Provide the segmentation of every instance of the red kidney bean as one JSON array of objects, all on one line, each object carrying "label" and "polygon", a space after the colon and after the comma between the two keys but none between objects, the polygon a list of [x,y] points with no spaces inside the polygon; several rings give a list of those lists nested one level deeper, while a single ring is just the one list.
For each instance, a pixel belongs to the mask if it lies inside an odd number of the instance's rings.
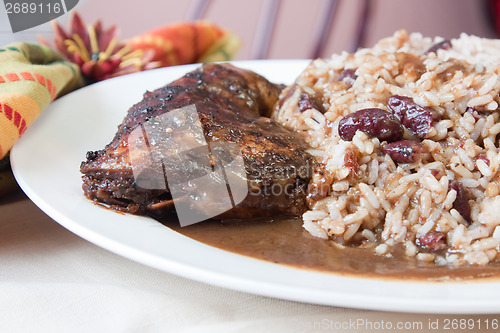
[{"label": "red kidney bean", "polygon": [[442,49],[447,50],[451,49],[452,46],[450,41],[448,40],[442,40],[444,41],[435,44],[428,49],[425,53],[427,54],[433,52],[437,52],[437,50]]},{"label": "red kidney bean", "polygon": [[440,171],[436,169],[431,169],[429,170],[432,175],[437,178],[440,173]]},{"label": "red kidney bean", "polygon": [[321,99],[316,96],[317,95],[311,96],[304,92],[302,92],[299,97],[298,106],[299,106],[299,110],[300,112],[304,112],[309,109],[315,109],[324,114],[326,110],[324,108],[321,102]]},{"label": "red kidney bean", "polygon": [[458,181],[454,180],[449,181],[448,191],[455,190],[457,194],[456,198],[453,204],[453,208],[457,210],[463,218],[467,221],[469,226],[471,222],[471,210],[465,189],[463,187]]},{"label": "red kidney bean", "polygon": [[423,107],[415,103],[412,98],[404,96],[394,95],[389,98],[387,103],[388,107],[400,120],[403,125],[412,131],[421,138],[426,138],[431,129],[434,122],[440,120],[440,116],[432,109],[428,107]]},{"label": "red kidney bean", "polygon": [[[315,94],[312,96],[303,91],[300,92],[298,103],[298,107],[300,112],[304,112],[309,109],[315,109],[324,114],[326,111],[322,103],[322,98],[319,94]],[[280,109],[288,99],[292,97],[296,90],[297,89],[302,89],[295,83],[289,87],[285,95],[278,101],[277,108]]]},{"label": "red kidney bean", "polygon": [[479,160],[483,160],[488,166],[490,165],[490,161],[487,157],[485,153],[480,153],[475,159],[475,161]]},{"label": "red kidney bean", "polygon": [[398,163],[413,163],[423,158],[423,157],[426,152],[422,143],[415,141],[407,140],[403,140],[390,143],[384,145],[382,149],[383,153],[389,155],[392,159],[394,161]]},{"label": "red kidney bean", "polygon": [[344,69],[340,74],[340,76],[339,81],[343,81],[350,87],[355,83],[353,82],[357,79],[357,75],[355,75],[355,69]]},{"label": "red kidney bean", "polygon": [[387,111],[376,108],[370,108],[368,109],[363,109],[350,114],[344,117],[340,120],[338,129],[340,137],[344,140],[351,141],[355,134],[358,130],[362,131],[372,137],[376,137],[381,141],[393,142],[402,139],[404,131],[403,127],[398,119],[394,115]]},{"label": "red kidney bean", "polygon": [[445,249],[447,246],[445,240],[446,236],[443,232],[435,231],[430,232],[422,235],[418,235],[416,239],[416,243],[421,249],[426,250],[433,252],[439,251]]}]

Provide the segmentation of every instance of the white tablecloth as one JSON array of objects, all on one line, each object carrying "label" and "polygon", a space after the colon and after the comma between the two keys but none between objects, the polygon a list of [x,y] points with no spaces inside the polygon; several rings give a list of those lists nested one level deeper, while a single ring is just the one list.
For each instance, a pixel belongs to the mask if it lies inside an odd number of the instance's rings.
[{"label": "white tablecloth", "polygon": [[139,264],[104,250],[69,232],[44,214],[19,192],[6,198],[0,198],[0,332],[196,332],[388,332],[442,332],[447,321],[463,319],[481,321],[482,329],[466,329],[445,330],[449,332],[499,332],[499,327],[486,329],[485,324],[500,319],[500,315],[454,315],[402,314],[348,309],[299,303],[258,296],[212,286],[189,280]]}]

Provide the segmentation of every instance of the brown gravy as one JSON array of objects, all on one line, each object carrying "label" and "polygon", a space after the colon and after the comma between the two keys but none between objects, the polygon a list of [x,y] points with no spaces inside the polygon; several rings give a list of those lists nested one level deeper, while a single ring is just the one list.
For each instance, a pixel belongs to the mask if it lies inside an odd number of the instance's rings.
[{"label": "brown gravy", "polygon": [[234,221],[228,222],[208,221],[184,227],[180,227],[177,222],[162,222],[167,226],[179,233],[198,241],[224,250],[276,263],[300,268],[345,275],[364,276],[376,278],[409,279],[443,281],[498,277],[500,276],[500,263],[493,263],[486,266],[468,266],[462,267],[438,266],[416,260],[397,253],[390,257],[380,256],[367,249],[346,247],[341,249],[331,241],[316,238],[308,234],[302,227],[302,221],[298,219],[285,219],[270,221]]}]

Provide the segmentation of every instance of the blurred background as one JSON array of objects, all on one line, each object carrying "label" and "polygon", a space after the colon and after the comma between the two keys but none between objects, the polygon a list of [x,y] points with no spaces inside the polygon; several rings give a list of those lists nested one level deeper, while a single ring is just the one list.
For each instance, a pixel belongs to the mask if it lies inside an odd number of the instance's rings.
[{"label": "blurred background", "polygon": [[[411,32],[420,32],[427,36],[457,37],[462,32],[490,38],[497,35],[492,19],[493,7],[496,1],[474,0],[289,0],[144,0],[133,1],[112,0],[81,0],[74,9],[79,12],[86,23],[91,23],[100,18],[105,26],[116,24],[119,28],[120,39],[126,39],[157,27],[182,21],[207,19],[231,31],[241,39],[242,45],[235,58],[239,60],[267,58],[281,59],[326,57],[341,50],[352,51],[361,46],[371,46],[379,39],[393,34],[395,30],[403,28]],[[0,44],[4,45],[13,41],[36,41],[36,36],[41,35],[50,41],[53,32],[50,24],[46,24],[21,32],[12,34],[5,10],[0,11]],[[70,15],[67,14],[57,19],[62,26],[66,28]]]}]

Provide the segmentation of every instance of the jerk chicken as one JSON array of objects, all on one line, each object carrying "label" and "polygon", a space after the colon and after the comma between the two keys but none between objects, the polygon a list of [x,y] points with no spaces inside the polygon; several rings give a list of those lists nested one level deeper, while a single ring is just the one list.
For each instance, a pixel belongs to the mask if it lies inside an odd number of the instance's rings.
[{"label": "jerk chicken", "polygon": [[[142,101],[132,106],[111,142],[102,150],[88,152],[85,160],[79,169],[83,175],[83,191],[88,198],[125,212],[160,218],[171,213],[174,208],[170,187],[171,183],[166,176],[166,187],[149,188],[141,185],[134,173],[131,161],[143,158],[160,146],[151,144],[142,135],[141,126],[173,111],[184,107],[195,106],[206,143],[226,143],[238,148],[243,160],[248,192],[240,202],[218,217],[223,218],[244,218],[301,215],[306,209],[306,190],[314,168],[313,157],[306,152],[308,148],[298,135],[268,118],[283,86],[272,83],[256,73],[238,68],[228,64],[205,64],[181,78],[155,91],[145,93]],[[167,167],[182,175],[186,169],[173,163],[173,159],[162,153],[164,157],[152,168],[166,171]],[[188,132],[183,132],[179,141],[193,140]],[[192,196],[186,188],[186,205]],[[214,158],[209,158],[211,167],[215,166]]]}]

